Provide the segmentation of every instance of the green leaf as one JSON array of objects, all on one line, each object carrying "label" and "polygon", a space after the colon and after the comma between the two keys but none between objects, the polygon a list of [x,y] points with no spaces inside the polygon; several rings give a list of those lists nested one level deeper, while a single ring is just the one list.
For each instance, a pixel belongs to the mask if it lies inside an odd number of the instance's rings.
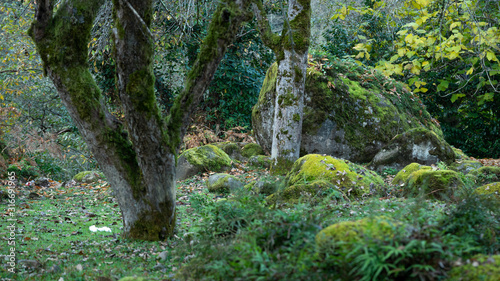
[{"label": "green leaf", "polygon": [[446,80],[442,80],[440,84],[438,85],[437,90],[440,91],[446,91],[444,90],[448,89],[449,83],[450,82]]},{"label": "green leaf", "polygon": [[458,98],[465,97],[465,94],[453,94],[451,98],[452,103],[454,103]]}]

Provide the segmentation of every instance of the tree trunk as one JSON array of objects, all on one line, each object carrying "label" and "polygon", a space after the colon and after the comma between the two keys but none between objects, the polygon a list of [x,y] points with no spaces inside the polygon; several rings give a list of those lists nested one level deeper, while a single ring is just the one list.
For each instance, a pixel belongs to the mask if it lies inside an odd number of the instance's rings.
[{"label": "tree trunk", "polygon": [[281,36],[276,35],[272,33],[260,0],[255,2],[252,7],[259,24],[259,30],[265,44],[271,48],[276,54],[278,65],[275,108],[271,156],[274,161],[273,172],[280,173],[287,170],[295,160],[299,158],[301,141],[303,114],[303,101],[307,63],[307,58],[310,39],[311,0],[289,0],[287,16]]},{"label": "tree trunk", "polygon": [[216,69],[228,46],[235,37],[243,21],[248,20],[247,1],[226,0],[219,5],[196,63],[188,76],[185,89],[176,101],[166,121],[161,117],[154,93],[154,76],[152,70],[154,44],[149,27],[152,20],[152,0],[113,0],[115,22],[114,35],[116,51],[118,90],[125,114],[126,126],[122,125],[107,109],[100,90],[88,70],[87,45],[90,40],[90,31],[97,12],[105,0],[64,0],[54,13],[53,0],[39,0],[36,17],[29,32],[35,43],[44,65],[44,70],[54,83],[64,104],[114,190],[122,213],[125,237],[147,240],[157,240],[172,235],[175,227],[175,169],[177,153],[191,113],[210,82]]}]

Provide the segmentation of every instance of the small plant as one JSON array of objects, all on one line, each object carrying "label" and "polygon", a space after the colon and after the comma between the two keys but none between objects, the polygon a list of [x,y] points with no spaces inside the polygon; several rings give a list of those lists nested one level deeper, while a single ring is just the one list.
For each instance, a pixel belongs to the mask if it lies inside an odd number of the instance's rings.
[{"label": "small plant", "polygon": [[436,167],[437,166],[439,170],[447,170],[448,168],[448,167],[445,162],[440,161],[436,163]]},{"label": "small plant", "polygon": [[382,172],[383,177],[384,176],[391,175],[395,175],[399,172],[396,168],[388,167],[389,168],[384,168]]}]

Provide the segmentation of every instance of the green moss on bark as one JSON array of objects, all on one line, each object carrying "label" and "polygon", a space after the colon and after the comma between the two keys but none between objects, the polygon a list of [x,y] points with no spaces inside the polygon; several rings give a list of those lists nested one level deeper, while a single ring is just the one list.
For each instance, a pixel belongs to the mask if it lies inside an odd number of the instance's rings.
[{"label": "green moss on bark", "polygon": [[[136,220],[134,225],[130,226],[130,231],[126,233],[126,238],[130,238],[134,239],[152,241],[164,240],[171,233],[173,233],[175,227],[176,217],[175,208],[173,215],[172,212],[165,204],[162,204],[160,211],[156,211],[144,213],[139,215],[139,219]],[[171,220],[171,224],[167,223]],[[169,219],[173,216],[172,220]]]}]

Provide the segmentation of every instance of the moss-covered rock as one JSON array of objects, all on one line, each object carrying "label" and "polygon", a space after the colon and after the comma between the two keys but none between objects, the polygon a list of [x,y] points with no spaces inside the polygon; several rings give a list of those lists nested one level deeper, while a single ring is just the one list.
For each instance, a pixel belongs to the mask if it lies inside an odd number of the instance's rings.
[{"label": "moss-covered rock", "polygon": [[475,189],[475,192],[479,194],[487,195],[492,194],[496,195],[496,197],[500,199],[500,182],[494,182],[486,185],[481,186]]},{"label": "moss-covered rock", "polygon": [[393,236],[397,227],[401,227],[401,223],[393,220],[387,217],[376,217],[372,218],[366,218],[355,221],[345,221],[334,224],[327,227],[322,230],[316,235],[315,240],[320,256],[326,253],[335,254],[344,254],[350,252],[354,243],[368,237],[375,239],[384,239]]},{"label": "moss-covered rock", "polygon": [[242,155],[242,149],[246,144],[247,143],[235,142],[220,142],[218,143],[212,143],[212,145],[216,146],[222,150],[232,159],[237,161],[241,161],[245,160],[243,156]]},{"label": "moss-covered rock", "polygon": [[227,174],[219,173],[210,176],[206,181],[207,187],[210,192],[219,193],[228,193],[244,187],[244,184],[234,176]]},{"label": "moss-covered rock", "polygon": [[[435,132],[438,136],[442,137],[442,132],[439,126],[426,110],[418,96],[413,94],[402,84],[386,77],[374,69],[361,67],[352,62],[332,61],[332,67],[321,72],[309,67],[307,74],[304,101],[304,115],[302,133],[301,155],[312,153],[326,154],[360,163],[365,163],[371,161],[375,154],[396,135],[412,128],[423,127]],[[252,113],[252,124],[257,142],[267,151],[271,150],[273,124],[276,95],[276,83],[277,67],[275,63],[269,69],[262,87],[258,102],[254,107]]]},{"label": "moss-covered rock", "polygon": [[500,182],[500,167],[492,166],[485,166],[478,169],[474,170],[469,173],[470,177],[479,185],[483,185],[494,182]]},{"label": "moss-covered rock", "polygon": [[380,172],[386,168],[393,168],[398,170],[413,162],[426,165],[435,164],[440,161],[450,165],[455,159],[455,155],[451,146],[441,137],[434,132],[421,127],[407,131],[394,137],[387,145],[376,154],[369,166],[373,169]]},{"label": "moss-covered rock", "polygon": [[449,170],[444,170],[420,169],[410,174],[410,175],[403,186],[403,196],[423,196],[427,198],[435,198],[439,200],[444,200],[446,201],[454,199],[458,190],[464,187],[464,184],[460,176],[457,172]]},{"label": "moss-covered rock", "polygon": [[404,184],[412,173],[416,171],[421,169],[428,170],[433,169],[429,166],[425,166],[418,163],[411,163],[399,171],[396,175],[392,182],[392,184],[397,185]]},{"label": "moss-covered rock", "polygon": [[198,147],[187,150],[181,154],[178,160],[176,171],[177,180],[183,180],[192,176],[200,172],[209,171],[220,172],[228,169],[231,167],[232,161],[230,157],[221,149],[214,145],[207,145]]},{"label": "moss-covered rock", "polygon": [[328,197],[334,199],[342,199],[344,196],[343,192],[339,190],[338,186],[333,185],[331,182],[324,180],[316,180],[309,183],[301,184],[297,184],[287,187],[280,191],[270,195],[265,199],[268,204],[284,203],[293,204],[300,202],[308,202],[314,204],[318,202],[323,198]]},{"label": "moss-covered rock", "polygon": [[256,155],[258,156],[253,156],[249,159],[248,163],[250,166],[266,168],[266,169],[271,167],[272,161],[272,160],[269,156],[261,155]]},{"label": "moss-covered rock", "polygon": [[301,194],[308,193],[316,195],[326,195],[337,192],[341,192],[342,196],[354,198],[368,195],[374,192],[384,184],[382,178],[374,172],[352,162],[318,154],[310,154],[300,158],[293,164],[292,168],[285,178],[285,189],[274,194],[267,198],[269,203],[278,200],[282,200],[286,202],[293,202],[297,201]]},{"label": "moss-covered rock", "polygon": [[248,158],[253,157],[251,156],[265,155],[265,153],[261,146],[259,144],[253,143],[249,143],[243,147],[241,154],[245,157]]},{"label": "moss-covered rock", "polygon": [[104,179],[104,175],[102,172],[96,171],[84,171],[75,175],[73,178],[76,182],[88,183],[92,183],[96,182],[100,179]]},{"label": "moss-covered rock", "polygon": [[280,184],[279,182],[270,180],[259,180],[257,181],[252,183],[251,186],[244,186],[246,187],[254,193],[256,194],[260,194],[268,196],[277,191]]},{"label": "moss-covered rock", "polygon": [[447,166],[450,168],[449,169],[465,174],[467,174],[474,170],[475,170],[480,168],[484,166],[479,161],[471,160],[458,160]]},{"label": "moss-covered rock", "polygon": [[490,256],[480,254],[475,256],[469,260],[467,264],[453,268],[449,273],[447,281],[495,281],[500,280],[500,255],[496,255]]}]

